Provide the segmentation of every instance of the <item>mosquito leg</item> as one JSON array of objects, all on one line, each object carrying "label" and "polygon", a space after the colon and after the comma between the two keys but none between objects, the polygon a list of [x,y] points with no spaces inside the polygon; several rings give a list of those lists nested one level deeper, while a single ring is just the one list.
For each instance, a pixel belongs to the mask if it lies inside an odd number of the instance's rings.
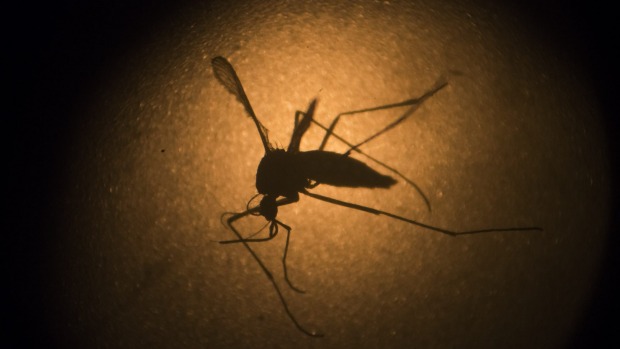
[{"label": "mosquito leg", "polygon": [[276,219],[275,223],[283,227],[287,231],[286,242],[282,259],[283,268],[284,274],[284,278],[287,283],[291,289],[299,293],[304,293],[306,292],[294,286],[291,282],[288,276],[287,266],[286,263],[286,259],[288,251],[291,230],[291,227],[277,220]]},{"label": "mosquito leg", "polygon": [[378,132],[361,142],[351,147],[347,153],[347,154],[362,145],[369,142],[384,133],[398,125],[412,115],[415,110],[421,106],[424,101],[432,96],[447,85],[447,83],[443,77],[438,80],[433,88],[420,97],[406,100],[401,102],[379,106],[345,112],[338,114],[326,130],[326,134],[318,150],[323,150],[329,138],[333,133],[333,131],[342,116],[358,114],[375,111],[385,110],[398,107],[407,106],[412,106],[411,108],[394,121]]},{"label": "mosquito leg", "polygon": [[268,241],[274,238],[278,233],[278,225],[283,227],[287,231],[286,242],[283,255],[282,260],[284,275],[284,279],[291,289],[299,293],[306,293],[303,290],[293,285],[290,280],[288,276],[286,261],[288,250],[290,238],[290,234],[292,229],[287,225],[275,219],[271,224],[269,236],[265,238],[244,238],[241,240],[237,239],[233,240],[228,240],[220,241],[221,244],[225,244],[247,242],[261,242]]},{"label": "mosquito leg", "polygon": [[453,236],[468,235],[481,233],[494,232],[521,231],[542,231],[543,229],[539,227],[518,227],[496,228],[491,228],[475,230],[461,231],[453,231],[429,225],[394,214],[384,211],[352,203],[347,202],[306,191],[302,193],[313,198],[330,203],[366,212],[377,215],[383,215],[409,223],[420,227],[429,230],[441,233],[446,235]]},{"label": "mosquito leg", "polygon": [[306,292],[297,287],[292,284],[288,276],[286,261],[286,257],[287,257],[290,238],[290,234],[292,229],[291,227],[281,222],[281,221],[276,220],[271,223],[269,231],[269,236],[265,238],[244,238],[241,240],[237,239],[233,240],[226,240],[218,242],[221,244],[227,244],[245,242],[263,242],[271,240],[278,235],[278,225],[283,227],[287,231],[286,242],[282,259],[283,268],[284,274],[284,278],[290,288],[299,293],[304,293]]},{"label": "mosquito leg", "polygon": [[[271,240],[277,235],[277,230],[273,231],[270,229],[268,237],[262,238],[252,238],[256,235],[262,231],[269,223],[268,221],[260,230],[246,238],[229,240],[223,240],[218,242],[221,244],[228,244],[244,242],[263,242]],[[231,218],[229,218],[226,223],[222,222],[228,228],[230,224],[229,222],[232,217],[239,215],[243,215],[234,220],[236,220],[248,215],[255,215],[255,212],[259,210],[259,207],[256,207],[252,209],[248,208],[245,212],[241,213],[224,213],[221,218],[228,214],[232,214]]]},{"label": "mosquito leg", "polygon": [[[363,144],[367,143],[400,124],[412,115],[422,104],[426,100],[445,87],[447,83],[443,77],[438,80],[433,88],[420,97],[411,99],[396,103],[374,107],[340,113],[334,119],[328,128],[313,119],[312,122],[326,131],[326,133],[318,150],[323,150],[327,143],[330,137],[334,137],[350,147],[343,155],[347,156],[353,151],[359,153],[398,176],[415,189],[422,198],[428,210],[432,212],[430,201],[426,195],[416,183],[402,174],[398,170],[369,155],[359,149]],[[339,121],[341,116],[358,114],[368,112],[390,109],[404,106],[411,106],[408,110],[395,120],[378,132],[359,143],[353,144],[349,142],[334,132],[335,127]]]},{"label": "mosquito leg", "polygon": [[242,238],[241,240],[237,239],[229,240],[224,240],[218,242],[221,244],[228,244],[244,242],[265,242],[273,239],[277,234],[277,231],[274,235],[270,234],[268,237],[262,238]]},{"label": "mosquito leg", "polygon": [[424,101],[432,96],[447,85],[447,82],[440,80],[433,89],[432,89],[419,98],[410,100],[413,104],[409,109],[398,118],[378,132],[359,143],[354,146],[345,153],[348,154],[353,150],[374,139],[400,124],[408,118],[421,106]]},{"label": "mosquito leg", "polygon": [[228,227],[236,236],[238,241],[241,242],[246,249],[252,256],[270,281],[279,298],[286,313],[297,329],[308,336],[315,337],[323,337],[322,334],[306,330],[297,320],[289,308],[288,304],[285,299],[272,274],[264,264],[260,258],[251,248],[236,229],[233,224],[235,221],[255,212],[259,208],[254,208],[231,216],[226,222]]}]

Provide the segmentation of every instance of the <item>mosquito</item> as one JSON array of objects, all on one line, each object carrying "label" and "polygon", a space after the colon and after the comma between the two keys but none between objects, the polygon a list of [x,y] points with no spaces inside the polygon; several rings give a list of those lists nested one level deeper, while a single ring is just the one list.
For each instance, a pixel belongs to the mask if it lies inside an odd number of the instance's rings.
[{"label": "mosquito", "polygon": [[[255,124],[263,145],[265,153],[258,166],[256,177],[256,188],[258,192],[248,203],[245,211],[237,213],[229,212],[222,214],[222,220],[228,216],[223,224],[235,234],[236,239],[220,241],[221,245],[239,243],[250,253],[271,283],[287,315],[298,330],[311,337],[323,337],[323,334],[308,330],[296,319],[272,274],[252,248],[249,243],[269,241],[276,237],[282,227],[286,232],[286,240],[282,257],[284,280],[292,290],[301,293],[305,292],[292,284],[288,276],[286,261],[292,228],[281,221],[277,217],[279,207],[297,202],[302,194],[329,203],[373,214],[386,216],[429,230],[452,236],[494,232],[517,231],[541,231],[541,227],[526,227],[492,228],[463,231],[453,231],[430,225],[381,210],[313,193],[310,190],[321,184],[344,187],[389,188],[397,182],[393,177],[382,174],[349,155],[354,152],[362,155],[404,180],[418,191],[430,211],[430,202],[418,186],[395,169],[363,152],[360,147],[395,127],[413,114],[422,103],[448,85],[447,81],[441,77],[434,87],[420,97],[392,104],[346,112],[337,115],[327,128],[313,118],[317,103],[317,99],[312,100],[305,112],[299,111],[295,113],[294,127],[289,145],[286,149],[274,148],[269,141],[267,128],[260,122],[251,105],[240,81],[232,65],[224,58],[219,56],[212,59],[212,68],[217,79],[244,107],[246,112]],[[335,127],[342,116],[389,109],[404,106],[410,107],[399,117],[375,134],[356,144],[352,144],[334,132]],[[262,229],[248,237],[243,237],[233,224],[240,219],[250,216],[264,216],[269,226],[267,237],[255,237]],[[300,145],[303,136],[313,123],[326,131],[325,135],[318,149],[311,151],[299,151]],[[350,147],[343,153],[324,151],[325,145],[331,136]],[[249,207],[257,196],[263,196],[257,206]]]}]

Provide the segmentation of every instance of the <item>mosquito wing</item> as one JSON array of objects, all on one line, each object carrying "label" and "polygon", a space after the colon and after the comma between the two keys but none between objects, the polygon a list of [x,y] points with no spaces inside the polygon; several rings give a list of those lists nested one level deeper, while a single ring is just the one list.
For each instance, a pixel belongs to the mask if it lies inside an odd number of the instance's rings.
[{"label": "mosquito wing", "polygon": [[233,67],[224,57],[219,56],[212,59],[212,63],[213,71],[216,77],[225,88],[231,93],[236,96],[237,100],[242,103],[249,116],[253,119],[261,138],[266,153],[270,152],[272,149],[268,139],[268,131],[260,122],[254,112],[241,83]]},{"label": "mosquito wing", "polygon": [[310,126],[312,121],[315,108],[317,101],[315,98],[310,104],[303,118],[295,128],[291,137],[291,140],[287,150],[288,153],[295,153],[299,152],[300,143],[303,136]]}]

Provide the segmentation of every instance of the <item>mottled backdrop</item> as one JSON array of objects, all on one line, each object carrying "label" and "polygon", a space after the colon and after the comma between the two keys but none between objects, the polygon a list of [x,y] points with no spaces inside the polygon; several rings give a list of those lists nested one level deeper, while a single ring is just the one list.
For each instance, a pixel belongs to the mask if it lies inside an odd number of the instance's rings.
[{"label": "mottled backdrop", "polygon": [[[19,339],[45,346],[93,348],[429,348],[562,348],[595,333],[583,325],[591,316],[605,267],[612,202],[612,177],[599,78],[591,69],[596,57],[587,54],[593,45],[583,32],[573,37],[588,21],[572,23],[577,12],[566,9],[554,20],[552,4],[545,7],[466,1],[204,1],[174,6],[125,4],[80,8],[58,5],[50,18],[37,10],[36,15],[53,30],[36,25],[38,32],[21,42],[35,47],[14,73],[33,100],[20,98],[16,115],[25,115],[15,134],[10,165],[28,164],[9,193],[20,197],[12,248],[13,262],[5,263],[10,278],[12,311],[7,318]],[[293,228],[288,260],[290,278],[307,292],[299,295],[284,286],[281,264],[284,237],[254,247],[284,291],[292,311],[304,327],[326,334],[321,340],[307,337],[292,325],[267,278],[241,245],[220,245],[216,241],[235,238],[219,221],[223,212],[244,210],[253,194],[256,169],[263,152],[257,131],[239,103],[215,80],[209,61],[220,54],[234,64],[259,119],[269,130],[273,145],[287,146],[296,110],[305,109],[312,98],[319,97],[315,119],[326,124],[339,112],[400,101],[424,94],[443,76],[450,84],[427,101],[408,121],[362,148],[414,181],[428,197],[432,210],[428,211],[420,194],[401,180],[390,190],[318,188],[314,191],[453,230],[540,225],[545,231],[497,233],[452,238],[401,222],[302,197],[300,203],[281,208],[279,218]],[[343,118],[336,131],[351,142],[361,141],[402,113],[403,109]],[[317,149],[323,134],[315,126],[303,139],[302,150]],[[244,221],[239,227],[247,236],[263,227],[263,218]],[[327,148],[342,152],[347,148],[333,140]]]}]

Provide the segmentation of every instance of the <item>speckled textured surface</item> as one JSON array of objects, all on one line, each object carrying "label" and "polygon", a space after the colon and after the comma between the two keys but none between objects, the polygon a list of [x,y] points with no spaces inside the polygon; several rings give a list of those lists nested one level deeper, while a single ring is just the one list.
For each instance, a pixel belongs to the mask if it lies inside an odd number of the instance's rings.
[{"label": "speckled textured surface", "polygon": [[[240,347],[401,348],[425,347],[543,348],[564,346],[591,296],[607,228],[610,180],[605,142],[590,84],[582,70],[502,8],[481,8],[464,2],[440,5],[429,2],[373,1],[336,5],[331,2],[247,2],[232,5],[189,6],[173,14],[112,68],[86,103],[82,103],[62,181],[63,195],[56,200],[56,223],[63,233],[49,249],[49,306],[58,317],[54,327],[60,342],[100,348]],[[419,195],[402,181],[390,190],[316,188],[319,193],[385,210],[437,226],[457,230],[510,226],[543,226],[544,232],[514,232],[450,238],[383,217],[378,217],[302,197],[298,204],[280,209],[280,219],[294,228],[288,261],[290,277],[308,293],[297,295],[284,286],[280,261],[284,238],[254,246],[285,291],[291,309],[305,327],[325,333],[324,339],[311,339],[294,329],[266,277],[242,247],[216,243],[234,237],[219,223],[222,212],[243,210],[254,193],[255,172],[263,150],[256,130],[240,104],[218,84],[209,67],[212,56],[223,55],[235,66],[255,111],[276,145],[288,145],[295,110],[305,109],[312,97],[320,98],[315,118],[327,124],[338,112],[395,102],[424,94],[440,76],[446,76],[450,85],[427,101],[407,122],[364,148],[413,180],[428,194],[433,210],[428,213]],[[360,141],[399,114],[383,112],[345,119],[337,130],[349,141]],[[302,143],[302,149],[316,149],[323,134],[313,127]],[[242,223],[241,229],[249,235],[262,226],[262,218]],[[334,141],[329,148],[339,152],[346,148]]]}]

